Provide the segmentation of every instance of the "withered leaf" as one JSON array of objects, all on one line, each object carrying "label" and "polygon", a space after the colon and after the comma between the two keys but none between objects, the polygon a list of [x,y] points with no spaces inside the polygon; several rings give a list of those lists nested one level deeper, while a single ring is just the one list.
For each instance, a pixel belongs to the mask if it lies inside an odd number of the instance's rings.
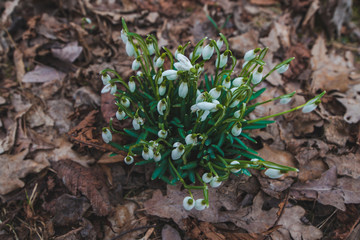
[{"label": "withered leaf", "polygon": [[72,194],[76,195],[80,193],[84,195],[89,199],[92,206],[96,214],[100,216],[104,216],[108,215],[111,209],[108,193],[109,190],[106,184],[106,180],[103,174],[99,168],[95,167],[87,168],[77,163],[67,159],[52,163],[52,167],[57,171],[57,175],[63,182]]}]

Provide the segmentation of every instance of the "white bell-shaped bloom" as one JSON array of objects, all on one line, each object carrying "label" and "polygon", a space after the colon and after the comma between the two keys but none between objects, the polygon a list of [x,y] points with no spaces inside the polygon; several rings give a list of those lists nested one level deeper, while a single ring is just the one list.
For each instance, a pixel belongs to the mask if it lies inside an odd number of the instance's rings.
[{"label": "white bell-shaped bloom", "polygon": [[263,74],[262,72],[255,71],[257,72],[253,73],[253,77],[251,81],[253,85],[254,84],[255,85],[261,82]]},{"label": "white bell-shaped bloom", "polygon": [[289,67],[289,64],[286,64],[277,69],[277,71],[280,75],[281,74],[287,71]]},{"label": "white bell-shaped bloom", "polygon": [[129,165],[133,163],[134,162],[134,158],[133,157],[128,155],[128,157],[127,155],[124,159],[125,164]]},{"label": "white bell-shaped bloom", "polygon": [[159,101],[157,105],[157,110],[160,115],[164,115],[164,111],[165,111],[167,107],[166,101],[167,100],[163,99]]},{"label": "white bell-shaped bloom", "polygon": [[242,111],[238,110],[234,112],[234,116],[235,118],[239,118],[241,114],[241,112]]},{"label": "white bell-shaped bloom", "polygon": [[101,79],[103,83],[103,85],[108,85],[110,80],[111,80],[111,78],[109,74],[104,74],[106,75],[102,74],[101,75]]},{"label": "white bell-shaped bloom", "polygon": [[196,111],[202,110],[206,111],[206,110],[208,111],[216,109],[216,105],[218,104],[207,102],[200,102],[191,106],[191,111],[195,112]]},{"label": "white bell-shaped bloom", "polygon": [[222,182],[219,180],[219,177],[213,177],[213,178],[210,182],[210,186],[214,188],[216,188],[220,186]]},{"label": "white bell-shaped bloom", "polygon": [[167,137],[168,133],[166,130],[159,130],[158,133],[158,137],[160,138],[164,138],[165,139]]},{"label": "white bell-shaped bloom", "polygon": [[214,88],[209,91],[210,96],[214,99],[218,99],[220,97],[221,93],[221,89]]},{"label": "white bell-shaped bloom", "polygon": [[159,95],[162,96],[165,94],[166,90],[166,85],[160,85],[159,90]]},{"label": "white bell-shaped bloom", "polygon": [[209,44],[205,46],[202,51],[202,56],[204,60],[207,60],[211,58],[214,52],[214,48],[213,46],[209,46],[211,45]]},{"label": "white bell-shaped bloom", "polygon": [[154,44],[152,43],[148,43],[147,46],[147,48],[149,52],[150,56],[154,54],[155,52]]},{"label": "white bell-shaped bloom", "polygon": [[129,80],[128,84],[130,92],[133,92],[131,93],[135,92],[136,88],[136,86],[135,82],[131,79],[132,80]]},{"label": "white bell-shaped bloom", "polygon": [[158,57],[155,63],[155,66],[159,68],[160,67],[164,64],[165,59],[160,56],[161,57]]},{"label": "white bell-shaped bloom", "polygon": [[155,162],[159,162],[161,159],[161,154],[158,152],[154,152],[154,157],[153,158]]},{"label": "white bell-shaped bloom", "polygon": [[116,113],[116,117],[118,120],[122,120],[126,117],[126,113],[123,111],[119,109]]},{"label": "white bell-shaped bloom", "polygon": [[162,75],[162,76],[167,78],[169,80],[176,80],[178,77],[177,71],[175,70],[167,70],[163,72]]},{"label": "white bell-shaped bloom", "polygon": [[184,209],[189,211],[194,208],[195,204],[195,203],[194,199],[189,196],[188,196],[186,197],[185,197],[183,201],[183,205]]},{"label": "white bell-shaped bloom", "polygon": [[121,31],[121,38],[124,44],[126,44],[128,42],[128,38],[126,33],[125,32],[123,28]]},{"label": "white bell-shaped bloom", "polygon": [[171,158],[174,160],[180,159],[184,152],[185,152],[185,148],[181,143],[177,142],[172,146],[175,147],[172,151],[171,154]]},{"label": "white bell-shaped bloom", "polygon": [[116,93],[117,89],[117,87],[115,83],[110,83],[106,85],[105,85],[101,92],[101,93],[105,93],[110,91],[110,94],[114,95]]},{"label": "white bell-shaped bloom", "polygon": [[203,48],[204,47],[200,46],[196,49],[195,54],[195,56],[193,52],[190,53],[189,58],[192,59],[193,57],[196,58],[200,56],[202,52]]},{"label": "white bell-shaped bloom", "polygon": [[224,41],[222,39],[218,39],[216,43],[217,46],[219,50],[222,48]]},{"label": "white bell-shaped bloom", "polygon": [[109,128],[103,128],[102,133],[102,137],[104,142],[109,143],[111,140],[112,142],[112,134]]},{"label": "white bell-shaped bloom", "polygon": [[143,75],[142,71],[137,71],[136,75],[140,77]]},{"label": "white bell-shaped bloom", "polygon": [[255,49],[253,49],[248,51],[247,51],[244,56],[244,60],[247,61],[249,61],[255,58],[256,56]]},{"label": "white bell-shaped bloom", "polygon": [[218,58],[216,58],[215,65],[215,67],[217,67],[219,63],[219,69],[220,68],[224,67],[227,63],[228,59],[228,54],[225,55],[224,53],[220,55],[220,63],[218,60]]},{"label": "white bell-shaped bloom", "polygon": [[126,44],[126,52],[128,55],[128,56],[132,57],[130,56],[135,56],[135,51],[134,47],[130,41],[127,41]]},{"label": "white bell-shaped bloom", "polygon": [[178,90],[179,97],[184,98],[187,96],[188,92],[188,86],[187,82],[182,82],[179,87],[179,92]]},{"label": "white bell-shaped bloom", "polygon": [[143,126],[144,121],[141,117],[137,117],[133,119],[132,123],[134,130],[139,130],[141,126],[142,124]]},{"label": "white bell-shaped bloom", "polygon": [[123,107],[128,108],[130,106],[130,102],[128,98],[124,97],[122,97],[120,102],[122,106],[125,106]]},{"label": "white bell-shaped bloom", "polygon": [[228,77],[224,79],[222,84],[225,88],[230,89],[231,85],[230,77],[229,79]]},{"label": "white bell-shaped bloom", "polygon": [[142,152],[142,156],[144,160],[148,160],[153,159],[154,155],[153,150],[150,148],[145,147]]},{"label": "white bell-shaped bloom", "polygon": [[311,100],[307,103],[306,104],[302,109],[302,112],[305,113],[309,113],[316,109],[317,108],[316,99],[312,99],[314,100]]},{"label": "white bell-shaped bloom", "polygon": [[239,123],[235,123],[231,130],[232,135],[236,137],[240,135],[242,131],[242,128],[241,123],[237,122]]},{"label": "white bell-shaped bloom", "polygon": [[196,134],[192,135],[194,134],[189,134],[185,137],[185,141],[187,145],[194,144],[198,143],[197,142],[197,136]]},{"label": "white bell-shaped bloom", "polygon": [[244,82],[244,78],[242,77],[238,77],[234,79],[232,83],[232,84],[234,87],[238,87],[242,85]]},{"label": "white bell-shaped bloom", "polygon": [[[161,76],[158,78],[157,84],[159,84],[160,85],[163,81],[163,75],[159,75]],[[154,75],[153,79],[155,79],[156,76]]]},{"label": "white bell-shaped bloom", "polygon": [[195,202],[195,209],[200,211],[204,210],[207,206],[205,200],[203,199],[197,199]]},{"label": "white bell-shaped bloom", "polygon": [[[234,168],[233,168],[229,170],[233,173],[236,173],[240,171],[241,171],[241,167],[240,169]],[[234,165],[241,164],[239,162],[235,160],[236,161],[232,161],[230,164],[230,165]]]},{"label": "white bell-shaped bloom", "polygon": [[266,176],[270,178],[275,179],[282,177],[285,174],[282,174],[280,170],[274,169],[267,169],[264,173]]},{"label": "white bell-shaped bloom", "polygon": [[140,62],[136,59],[132,62],[132,70],[137,71],[138,70],[140,66]]},{"label": "white bell-shaped bloom", "polygon": [[291,100],[291,98],[289,97],[285,97],[287,98],[281,98],[279,102],[279,103],[284,105],[289,103]]},{"label": "white bell-shaped bloom", "polygon": [[204,173],[202,176],[202,180],[206,183],[210,183],[213,178],[213,177],[211,173]]},{"label": "white bell-shaped bloom", "polygon": [[177,60],[178,58],[179,62],[174,63],[174,67],[178,70],[185,71],[189,71],[192,67],[193,69],[193,65],[192,65],[190,60],[185,56],[183,54],[179,53],[177,56]]}]

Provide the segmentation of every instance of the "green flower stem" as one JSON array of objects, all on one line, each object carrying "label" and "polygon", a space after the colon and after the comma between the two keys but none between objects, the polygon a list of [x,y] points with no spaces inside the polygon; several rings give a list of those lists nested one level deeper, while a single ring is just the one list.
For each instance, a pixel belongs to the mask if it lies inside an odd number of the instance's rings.
[{"label": "green flower stem", "polygon": [[284,98],[286,96],[290,96],[290,95],[292,96],[297,92],[295,91],[289,94],[287,94],[274,98],[273,98],[269,100],[267,100],[263,102],[261,102],[248,106],[248,108],[254,108],[260,105],[265,104],[269,102],[274,101],[278,99]]},{"label": "green flower stem", "polygon": [[211,162],[209,161],[207,164],[211,172],[217,177],[218,177],[218,175],[216,171],[214,169]]},{"label": "green flower stem", "polygon": [[283,65],[285,64],[289,64],[289,63],[296,58],[293,57],[291,58],[290,58],[277,65],[266,74],[263,78],[264,79],[265,79],[273,72],[279,68]]},{"label": "green flower stem", "polygon": [[171,161],[170,157],[168,160],[170,165],[174,171],[181,183],[183,184],[184,188],[189,189],[187,190],[191,189],[195,189],[200,190],[204,189],[204,186],[191,186],[186,184],[184,180],[180,175],[175,167]]}]

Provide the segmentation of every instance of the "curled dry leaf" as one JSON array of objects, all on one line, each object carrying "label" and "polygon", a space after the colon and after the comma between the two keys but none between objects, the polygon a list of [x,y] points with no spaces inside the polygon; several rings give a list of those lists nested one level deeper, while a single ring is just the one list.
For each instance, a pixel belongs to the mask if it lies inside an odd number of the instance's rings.
[{"label": "curled dry leaf", "polygon": [[51,48],[51,51],[54,57],[58,58],[61,60],[69,62],[74,62],[80,55],[83,49],[81,46],[78,46],[78,42],[76,41],[75,41],[67,44],[65,47],[61,48]]},{"label": "curled dry leaf", "polygon": [[1,139],[0,142],[0,154],[1,154],[9,150],[13,147],[15,140],[16,133],[17,127],[17,121],[13,121],[15,122],[7,129],[7,133],[6,137]]},{"label": "curled dry leaf", "polygon": [[181,240],[181,237],[179,233],[176,229],[171,226],[167,224],[162,228],[161,235],[162,239],[165,240]]},{"label": "curled dry leaf", "polygon": [[58,80],[62,81],[65,78],[66,74],[51,67],[50,67],[43,65],[37,65],[34,70],[26,73],[22,79],[22,82],[27,83],[40,83],[49,82],[54,80]]},{"label": "curled dry leaf", "polygon": [[360,121],[360,113],[359,109],[360,99],[360,84],[356,84],[358,85],[353,86],[344,94],[336,93],[336,96],[338,96],[337,101],[338,101],[343,105],[345,106],[346,110],[346,112],[344,116],[344,120],[348,123],[352,124],[356,123]]},{"label": "curled dry leaf", "polygon": [[109,214],[111,209],[108,193],[109,190],[106,184],[106,180],[103,174],[100,169],[95,167],[87,168],[77,163],[67,159],[68,160],[61,160],[57,162],[53,162],[52,166],[57,173],[57,175],[63,182],[73,195],[80,193],[84,195],[89,199],[95,213],[100,216],[105,216]]},{"label": "curled dry leaf", "polygon": [[356,154],[350,153],[349,154],[343,155],[327,154],[326,157],[326,162],[329,166],[330,168],[334,166],[336,166],[338,174],[347,176],[351,177],[355,179],[359,179],[360,177],[360,154]]}]

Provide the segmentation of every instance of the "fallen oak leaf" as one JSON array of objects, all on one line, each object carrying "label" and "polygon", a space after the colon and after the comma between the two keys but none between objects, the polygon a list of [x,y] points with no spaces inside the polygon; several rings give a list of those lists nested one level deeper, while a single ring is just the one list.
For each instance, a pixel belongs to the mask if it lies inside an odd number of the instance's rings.
[{"label": "fallen oak leaf", "polygon": [[111,209],[108,193],[108,188],[106,184],[106,180],[103,174],[100,169],[95,167],[87,168],[79,164],[68,159],[67,159],[56,162],[52,162],[52,167],[57,173],[57,175],[63,182],[73,195],[80,193],[87,197],[89,199],[95,213],[100,216],[105,216],[110,213]]}]

